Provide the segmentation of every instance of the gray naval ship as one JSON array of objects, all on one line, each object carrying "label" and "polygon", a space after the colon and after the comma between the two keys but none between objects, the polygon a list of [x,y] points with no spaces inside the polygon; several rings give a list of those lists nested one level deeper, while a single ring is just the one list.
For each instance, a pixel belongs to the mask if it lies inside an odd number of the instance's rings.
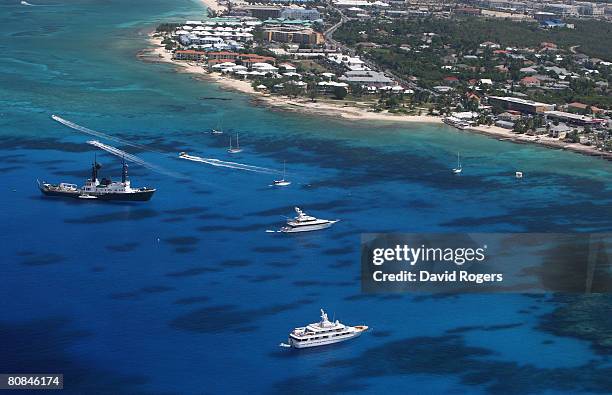
[{"label": "gray naval ship", "polygon": [[112,201],[149,201],[157,189],[147,187],[133,188],[128,177],[128,167],[124,159],[122,169],[122,178],[120,182],[113,181],[109,178],[98,179],[98,173],[102,166],[95,159],[92,168],[91,178],[86,180],[85,185],[79,188],[76,184],[66,183],[53,184],[45,182],[38,181],[39,190],[46,196],[59,197],[69,197],[73,198]]}]

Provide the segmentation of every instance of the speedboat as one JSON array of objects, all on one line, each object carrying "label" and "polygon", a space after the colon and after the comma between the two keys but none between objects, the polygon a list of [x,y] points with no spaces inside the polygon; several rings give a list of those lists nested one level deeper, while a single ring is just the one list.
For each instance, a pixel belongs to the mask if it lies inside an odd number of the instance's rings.
[{"label": "speedboat", "polygon": [[329,321],[327,314],[321,308],[321,321],[302,327],[295,328],[289,335],[288,340],[288,345],[295,348],[306,348],[327,345],[345,341],[358,337],[364,332],[368,330],[368,326],[363,325],[353,326],[344,325],[337,320],[334,322]]},{"label": "speedboat", "polygon": [[87,194],[82,194],[77,197],[80,199],[98,199],[96,198],[98,197]]},{"label": "speedboat", "polygon": [[340,220],[330,220],[318,219],[314,217],[306,215],[300,208],[296,207],[295,208],[297,215],[295,218],[287,220],[287,225],[283,227],[279,230],[284,233],[292,233],[313,231],[325,229],[330,227],[334,224]]}]

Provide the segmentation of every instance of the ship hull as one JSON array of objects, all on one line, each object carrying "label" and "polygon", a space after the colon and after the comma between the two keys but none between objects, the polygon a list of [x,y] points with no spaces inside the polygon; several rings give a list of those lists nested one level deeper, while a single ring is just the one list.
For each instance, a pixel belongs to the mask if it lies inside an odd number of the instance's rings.
[{"label": "ship hull", "polygon": [[41,188],[40,187],[40,191],[44,194],[42,195],[53,197],[66,197],[77,198],[80,194],[81,193],[77,192],[57,191]]},{"label": "ship hull", "polygon": [[97,197],[97,200],[110,201],[149,201],[152,197],[155,191],[154,189],[149,191],[145,191],[129,193],[114,193],[96,194],[94,193],[90,195]]},{"label": "ship hull", "polygon": [[[114,201],[149,201],[155,192],[155,190],[147,190],[145,191],[140,191],[129,193],[103,193],[105,194],[88,193],[87,195],[97,198],[91,200]],[[61,197],[78,198],[82,194],[79,192],[55,191],[44,188],[40,188],[43,195],[53,197]]]},{"label": "ship hull", "polygon": [[300,349],[305,348],[309,348],[322,346],[334,344],[342,342],[353,339],[360,336],[362,332],[356,332],[349,335],[344,336],[333,339],[326,339],[316,340],[305,342],[299,342],[290,337],[288,340],[290,345],[294,348]]},{"label": "ship hull", "polygon": [[332,226],[335,222],[330,222],[328,223],[309,226],[289,227],[284,227],[280,230],[285,233],[293,233],[306,232],[315,231],[319,230],[326,229]]}]

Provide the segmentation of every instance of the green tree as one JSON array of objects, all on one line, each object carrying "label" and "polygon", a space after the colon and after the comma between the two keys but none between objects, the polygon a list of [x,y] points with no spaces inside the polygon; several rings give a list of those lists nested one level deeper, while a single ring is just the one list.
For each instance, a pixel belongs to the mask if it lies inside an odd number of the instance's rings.
[{"label": "green tree", "polygon": [[340,100],[344,99],[347,95],[347,91],[344,87],[336,86],[333,91],[333,95],[335,99]]}]

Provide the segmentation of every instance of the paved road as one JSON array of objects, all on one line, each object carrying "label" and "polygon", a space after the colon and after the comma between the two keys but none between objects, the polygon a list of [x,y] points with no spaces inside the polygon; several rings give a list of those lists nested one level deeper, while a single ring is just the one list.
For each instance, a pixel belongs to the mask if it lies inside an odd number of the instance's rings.
[{"label": "paved road", "polygon": [[[356,50],[334,39],[333,35],[336,30],[345,23],[352,20],[352,18],[346,16],[339,8],[334,7],[330,2],[330,6],[339,13],[341,17],[340,21],[329,28],[324,33],[327,45],[340,50],[344,53],[347,53],[352,56],[356,56]],[[361,58],[364,62],[366,66],[373,70],[381,70],[403,86],[415,90],[420,90],[429,92],[430,94],[437,95],[437,93],[428,89],[422,88],[412,82],[406,80],[398,75],[392,70],[383,68],[378,64],[367,57],[361,56]]]}]

